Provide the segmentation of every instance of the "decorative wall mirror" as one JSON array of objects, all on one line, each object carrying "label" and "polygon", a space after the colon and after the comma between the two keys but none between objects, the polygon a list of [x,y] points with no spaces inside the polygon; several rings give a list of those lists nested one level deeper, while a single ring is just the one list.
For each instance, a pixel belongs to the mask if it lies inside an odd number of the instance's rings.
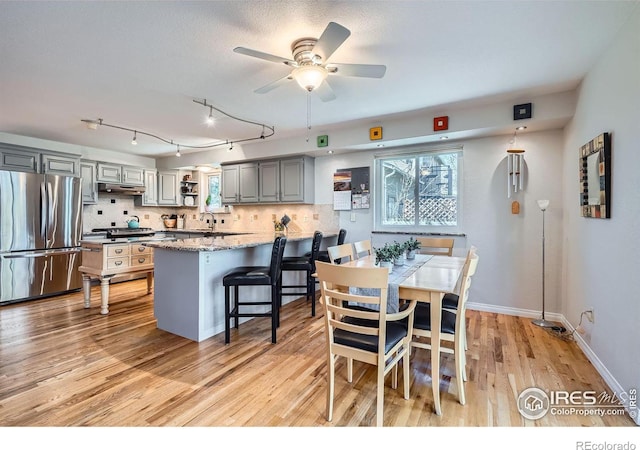
[{"label": "decorative wall mirror", "polygon": [[610,218],[611,202],[610,204],[611,186],[611,158],[610,137],[609,133],[603,133],[587,143],[580,148],[580,172],[581,194],[580,198],[581,204],[581,213],[583,217],[602,218]]}]

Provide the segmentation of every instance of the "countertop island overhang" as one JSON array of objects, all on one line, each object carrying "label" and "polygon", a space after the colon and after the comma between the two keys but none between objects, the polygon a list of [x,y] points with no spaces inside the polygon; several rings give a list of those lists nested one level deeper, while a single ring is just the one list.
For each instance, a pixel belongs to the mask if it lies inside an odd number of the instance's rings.
[{"label": "countertop island overhang", "polygon": [[[144,244],[154,249],[154,312],[158,328],[198,342],[202,341],[224,331],[224,287],[222,281],[224,275],[234,268],[240,266],[269,266],[271,251],[276,234],[271,232],[237,235],[233,236],[180,239],[172,241],[155,241]],[[311,249],[312,232],[285,233],[287,240],[285,251],[286,256],[302,255]],[[270,295],[268,286],[248,286],[241,289],[244,298],[262,299]],[[287,272],[283,274],[283,284],[303,284],[305,275],[301,273]],[[323,232],[322,249],[335,244],[338,232]],[[255,306],[257,312],[266,312],[266,307]],[[270,335],[265,335],[265,339],[270,339]]]}]

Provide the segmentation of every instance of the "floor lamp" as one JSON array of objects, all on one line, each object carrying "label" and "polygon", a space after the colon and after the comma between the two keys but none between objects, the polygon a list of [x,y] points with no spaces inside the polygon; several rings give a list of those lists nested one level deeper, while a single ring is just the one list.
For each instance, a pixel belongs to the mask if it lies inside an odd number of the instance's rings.
[{"label": "floor lamp", "polygon": [[542,212],[542,280],[542,318],[532,321],[533,324],[543,327],[553,327],[556,325],[554,323],[546,320],[545,317],[545,212],[549,205],[549,200],[538,200],[537,203]]}]

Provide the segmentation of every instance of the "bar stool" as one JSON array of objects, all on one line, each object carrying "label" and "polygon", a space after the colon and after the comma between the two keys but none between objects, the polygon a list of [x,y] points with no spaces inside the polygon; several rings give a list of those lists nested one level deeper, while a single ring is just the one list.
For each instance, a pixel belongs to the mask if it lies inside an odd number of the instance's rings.
[{"label": "bar stool", "polygon": [[[337,244],[335,245],[343,245],[346,238],[346,232],[348,232],[344,229],[340,229],[338,235]],[[330,263],[331,262],[329,258],[328,251],[324,250],[325,251],[320,251],[317,260],[324,262]]]},{"label": "bar stool", "polygon": [[312,316],[315,316],[315,279],[311,276],[315,271],[315,262],[318,257],[320,245],[323,234],[319,231],[315,231],[312,240],[311,251],[302,256],[297,256],[283,257],[281,267],[281,271],[302,271],[306,272],[306,281],[305,285],[282,285],[281,288],[305,288],[305,292],[281,292],[281,296],[298,296],[305,295],[307,300],[311,300],[311,306]]},{"label": "bar stool", "polygon": [[[278,236],[274,241],[271,254],[271,261],[269,266],[249,266],[237,267],[226,274],[223,278],[223,284],[225,288],[225,344],[230,343],[230,328],[231,318],[235,318],[235,327],[238,328],[239,317],[271,317],[272,337],[272,343],[276,344],[276,329],[279,325],[279,309],[281,302],[281,266],[286,240],[284,236]],[[244,301],[239,299],[239,286],[271,286],[271,295],[269,301]],[[255,306],[257,305],[271,305],[270,311],[265,313],[251,312],[240,312],[240,306]],[[232,299],[230,290],[230,286],[234,286],[234,294]]]}]

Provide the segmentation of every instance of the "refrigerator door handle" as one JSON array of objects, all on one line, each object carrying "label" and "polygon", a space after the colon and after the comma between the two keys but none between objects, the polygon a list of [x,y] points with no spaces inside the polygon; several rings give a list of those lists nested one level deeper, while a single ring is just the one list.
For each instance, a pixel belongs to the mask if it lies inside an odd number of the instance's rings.
[{"label": "refrigerator door handle", "polygon": [[45,237],[47,232],[46,228],[48,211],[48,205],[46,201],[46,189],[45,184],[43,181],[40,185],[40,209],[41,213],[40,228],[41,228],[40,233],[41,236]]},{"label": "refrigerator door handle", "polygon": [[54,250],[44,251],[24,252],[20,252],[4,254],[0,255],[0,257],[7,259],[31,258],[35,258],[49,256],[68,254],[76,254],[81,252],[81,248],[73,248],[75,249]]}]

